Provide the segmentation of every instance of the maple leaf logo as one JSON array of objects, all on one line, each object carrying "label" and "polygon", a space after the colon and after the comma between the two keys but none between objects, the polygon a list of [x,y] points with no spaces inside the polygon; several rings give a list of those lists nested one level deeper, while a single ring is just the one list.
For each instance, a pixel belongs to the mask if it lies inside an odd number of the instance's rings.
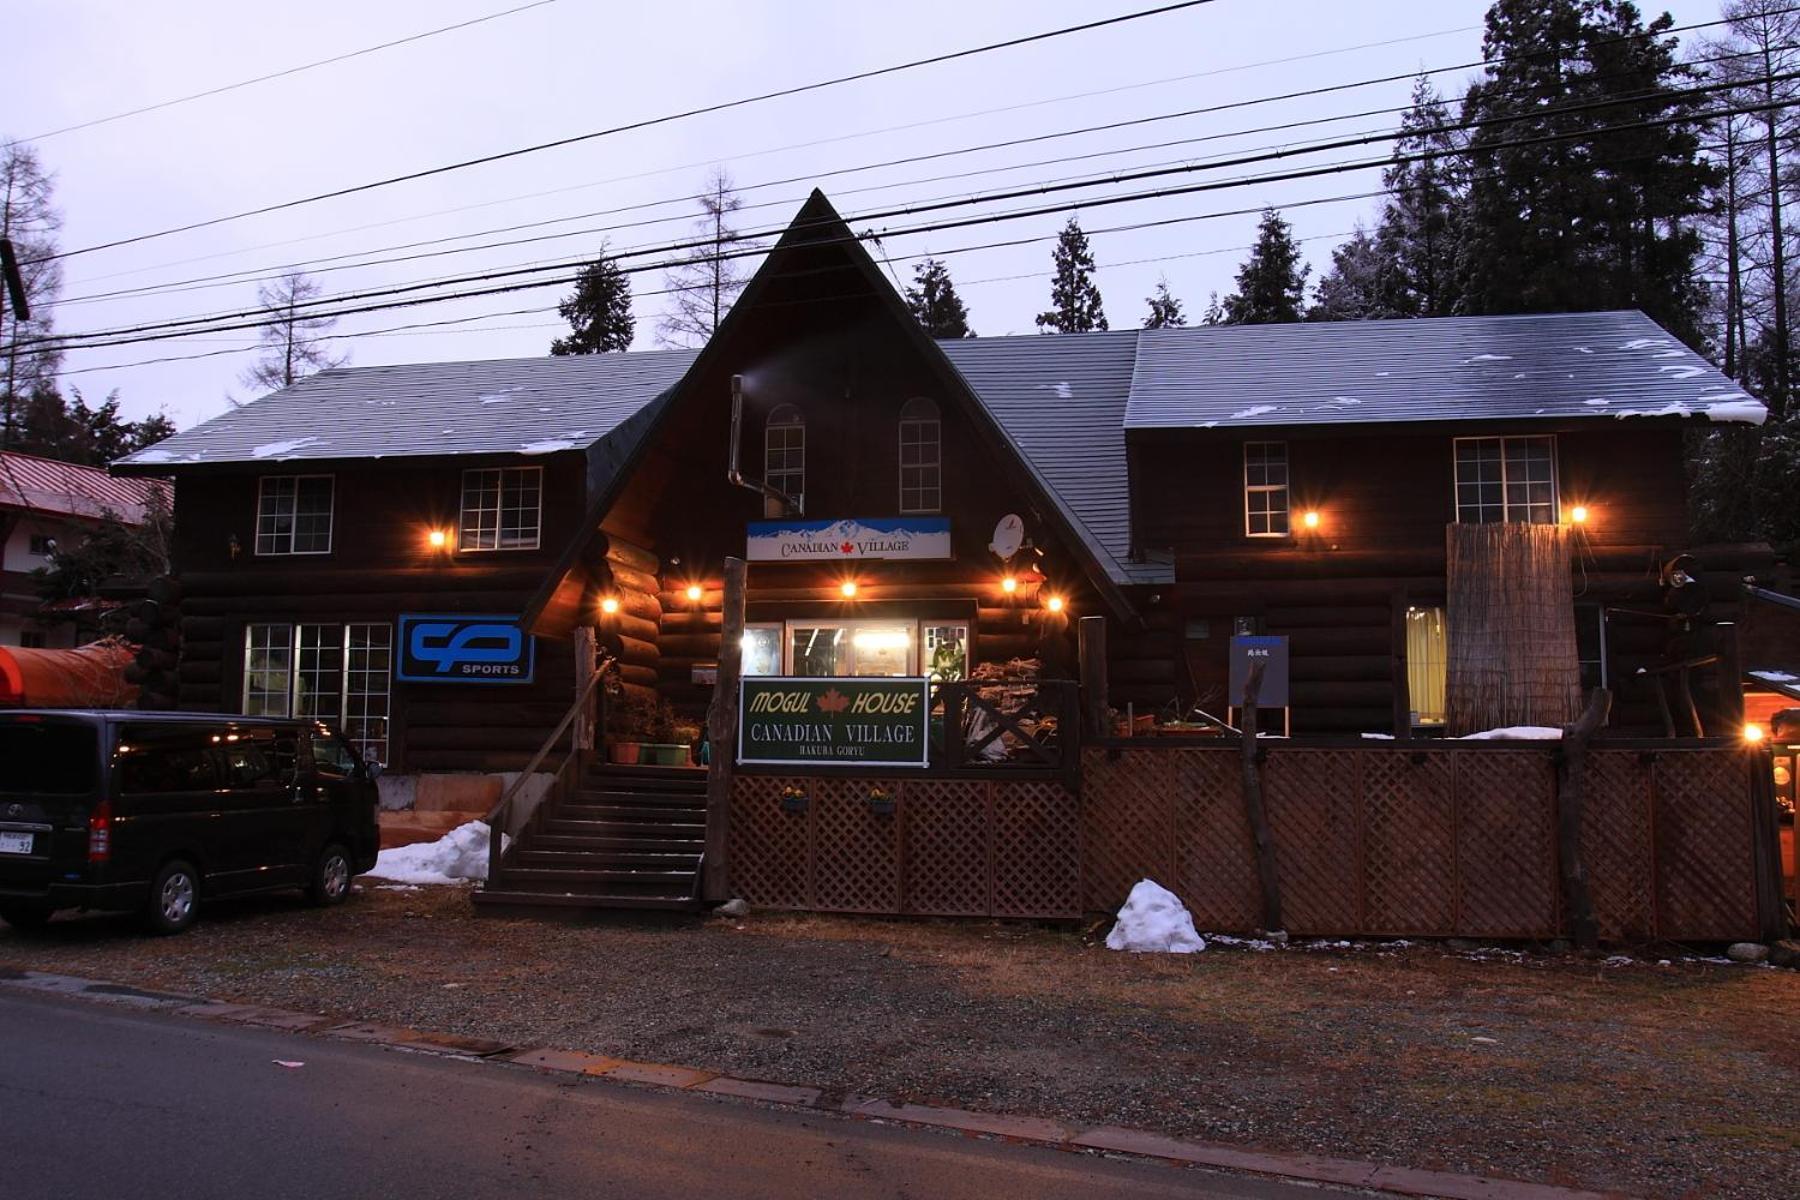
[{"label": "maple leaf logo", "polygon": [[833,687],[818,698],[818,710],[831,716],[840,713],[850,704],[849,698]]},{"label": "maple leaf logo", "polygon": [[847,541],[840,544],[840,548],[841,552],[847,555],[855,552],[855,545],[851,542]]}]

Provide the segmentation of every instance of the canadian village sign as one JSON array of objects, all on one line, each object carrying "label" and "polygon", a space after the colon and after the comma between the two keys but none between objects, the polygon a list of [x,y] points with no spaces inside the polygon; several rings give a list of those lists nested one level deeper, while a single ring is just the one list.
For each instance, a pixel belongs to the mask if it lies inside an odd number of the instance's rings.
[{"label": "canadian village sign", "polygon": [[916,677],[746,677],[741,680],[737,762],[750,765],[827,765],[922,768],[929,762],[929,680]]}]

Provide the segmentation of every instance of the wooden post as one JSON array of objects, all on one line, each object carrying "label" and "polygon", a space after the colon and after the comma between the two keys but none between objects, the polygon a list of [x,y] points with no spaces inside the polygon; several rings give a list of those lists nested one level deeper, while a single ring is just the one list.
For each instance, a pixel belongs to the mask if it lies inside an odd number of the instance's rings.
[{"label": "wooden post", "polygon": [[1778,808],[1774,792],[1772,750],[1764,743],[1746,746],[1743,752],[1747,758],[1753,821],[1753,852],[1755,856],[1755,892],[1758,926],[1761,939],[1770,943],[1788,938],[1789,934],[1786,906],[1782,893],[1782,872],[1780,854]]},{"label": "wooden post", "polygon": [[1093,738],[1111,737],[1105,616],[1084,616],[1078,619],[1078,652],[1081,688],[1086,708],[1086,731]]},{"label": "wooden post", "polygon": [[1720,706],[1720,717],[1724,727],[1719,732],[1728,738],[1741,734],[1745,716],[1741,647],[1736,624],[1721,621],[1716,627],[1718,654],[1717,674]]},{"label": "wooden post", "polygon": [[1563,899],[1576,948],[1588,952],[1598,947],[1598,926],[1593,912],[1587,874],[1580,853],[1580,837],[1585,805],[1585,757],[1591,737],[1605,724],[1613,698],[1607,688],[1595,688],[1584,711],[1575,722],[1565,727],[1557,774],[1558,828],[1558,860]]},{"label": "wooden post", "polygon": [[739,683],[746,608],[746,563],[743,559],[727,557],[724,568],[720,653],[714,694],[708,710],[709,767],[702,899],[713,902],[727,901],[730,885],[727,856],[732,778],[738,717]]},{"label": "wooden post", "polygon": [[1263,903],[1265,932],[1282,930],[1282,908],[1274,845],[1263,796],[1259,766],[1261,754],[1257,731],[1258,710],[1257,703],[1266,664],[1259,660],[1251,665],[1246,681],[1239,728],[1241,732],[1240,756],[1245,804],[1254,839]]},{"label": "wooden post", "polygon": [[[575,662],[575,696],[580,697],[587,695],[587,686],[598,666],[596,659],[597,640],[595,630],[590,625],[578,625],[573,632],[573,646]],[[590,705],[577,720],[573,729],[573,748],[580,752],[594,749],[597,730],[587,714],[593,710]]]},{"label": "wooden post", "polygon": [[1390,623],[1392,734],[1397,739],[1411,738],[1412,733],[1408,663],[1407,599],[1403,589],[1395,588],[1390,592]]}]

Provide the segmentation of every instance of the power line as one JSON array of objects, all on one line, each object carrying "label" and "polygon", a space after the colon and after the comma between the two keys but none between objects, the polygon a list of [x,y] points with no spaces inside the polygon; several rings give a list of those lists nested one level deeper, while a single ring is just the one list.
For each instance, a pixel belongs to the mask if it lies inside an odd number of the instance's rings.
[{"label": "power line", "polygon": [[[973,197],[904,205],[846,218],[859,223],[1062,192],[1109,183],[1126,183],[1272,160],[1293,155],[1397,139],[1399,133],[1325,142],[1300,150],[1277,150],[1220,161],[1115,173],[1103,179],[1038,185]],[[1340,173],[1406,161],[1425,161],[1472,152],[1461,148],[1339,163],[1293,171],[1084,200],[1078,204],[992,214],[934,226],[876,232],[891,236],[940,228],[954,228],[1089,207]],[[572,269],[586,264],[583,259],[526,267],[358,292],[307,302],[300,307],[314,309],[342,302],[401,295],[431,288]],[[1760,102],[1725,112],[1685,113],[1664,119],[1504,141],[1480,148],[1484,152],[1511,147],[1596,137],[1614,132],[1700,122],[1735,113],[1762,111],[1769,106]],[[251,317],[264,324],[267,316],[258,309],[156,322],[73,335],[49,335],[16,343],[23,347],[47,343],[76,344],[74,339],[101,339]],[[1659,104],[1741,87],[1744,81],[1731,81],[1642,96],[1607,99],[1532,111],[1530,117],[1560,116],[1628,105]],[[618,259],[704,248],[717,244],[709,238],[620,251],[610,257]],[[1522,119],[1521,113],[1409,131],[1405,136],[1469,130],[1492,124],[1512,124]],[[732,242],[744,244],[782,231],[775,229],[733,236]],[[722,259],[760,255],[760,248],[716,255]],[[1800,71],[1766,78],[1771,83],[1800,78]],[[662,268],[669,264],[620,268],[628,273]]]},{"label": "power line", "polygon": [[19,140],[25,142],[34,142],[160,110],[308,71],[492,21],[551,4],[557,0],[533,0],[529,3],[501,11],[275,72],[66,126]]},{"label": "power line", "polygon": [[35,260],[64,259],[177,234],[368,191],[619,134],[896,73],[1098,29],[1209,4],[1216,0],[1178,0],[1160,6],[836,77],[725,101],[372,181],[195,222],[61,252]]}]

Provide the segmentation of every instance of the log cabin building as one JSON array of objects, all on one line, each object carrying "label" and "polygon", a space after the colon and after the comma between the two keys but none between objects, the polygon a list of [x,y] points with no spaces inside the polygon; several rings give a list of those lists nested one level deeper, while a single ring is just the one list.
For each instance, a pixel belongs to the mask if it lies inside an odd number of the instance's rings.
[{"label": "log cabin building", "polygon": [[1075,677],[1075,618],[1104,617],[1109,704],[1143,724],[1228,715],[1228,647],[1236,634],[1285,635],[1290,653],[1287,723],[1293,734],[1416,736],[1573,720],[1586,687],[1613,685],[1615,731],[1648,735],[1718,733],[1734,712],[1729,687],[1681,665],[1716,660],[1741,578],[1775,569],[1766,547],[1690,544],[1683,438],[1720,422],[1761,422],[1763,406],[1639,312],[1099,332],[932,341],[821,193],[813,193],[706,347],[689,350],[328,370],[122,460],[119,473],[174,476],[180,644],[175,693],[146,699],[188,709],[324,715],[397,774],[519,771],[567,710],[597,646],[611,654],[620,696],[659,697],[695,719],[709,702],[721,649],[721,576],[727,556],[749,557],[742,649],[746,674]]}]

